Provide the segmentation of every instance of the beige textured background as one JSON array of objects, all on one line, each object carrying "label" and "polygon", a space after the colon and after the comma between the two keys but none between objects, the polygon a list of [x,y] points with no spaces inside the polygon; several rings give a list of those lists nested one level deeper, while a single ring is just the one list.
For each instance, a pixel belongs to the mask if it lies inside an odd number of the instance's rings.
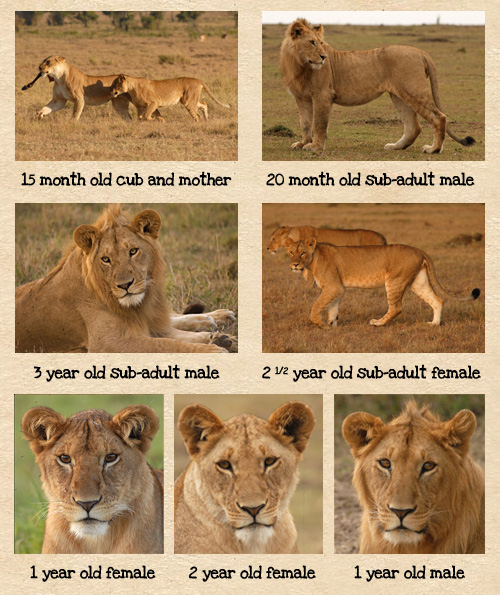
[{"label": "beige textured background", "polygon": [[[199,2],[149,3],[146,9],[239,9],[239,163],[82,163],[15,163],[14,156],[14,9],[47,9],[47,2],[4,2],[0,3],[2,63],[0,93],[4,106],[1,117],[1,188],[0,215],[3,226],[1,359],[2,407],[0,430],[4,445],[0,461],[1,492],[0,561],[2,591],[36,593],[103,592],[186,593],[197,592],[216,593],[223,589],[237,589],[243,593],[286,591],[345,594],[354,592],[425,593],[441,590],[448,593],[488,594],[498,592],[500,486],[499,457],[495,419],[500,413],[498,390],[500,376],[499,307],[499,267],[497,259],[500,209],[498,196],[499,142],[500,9],[497,1],[388,0],[382,1],[339,0],[331,5],[315,0],[306,3],[242,1]],[[324,393],[324,554],[307,556],[125,556],[14,556],[13,552],[13,433],[13,397],[14,393],[165,393],[166,552],[173,551],[173,393]],[[20,187],[21,172],[67,174],[76,169],[89,176],[99,172],[155,174],[209,171],[218,175],[232,175],[233,181],[228,188],[214,189],[115,189],[113,196],[122,202],[239,202],[239,320],[240,354],[223,357],[181,356],[14,355],[14,202],[105,202],[110,193],[88,188],[48,190]],[[486,161],[473,163],[406,164],[362,163],[260,163],[261,10],[302,9],[371,10],[429,9],[486,10]],[[261,355],[261,203],[282,201],[389,202],[486,202],[487,276],[486,294],[487,322],[486,354],[472,356],[464,355]],[[487,552],[484,556],[354,556],[333,554],[333,428],[333,393],[486,393],[486,418]],[[265,188],[266,175],[271,171],[301,175],[318,173],[322,168],[340,176],[349,171],[400,173],[406,175],[431,168],[436,174],[473,174],[477,185],[466,189],[317,189],[293,192],[286,188]],[[293,383],[290,377],[261,378],[263,366],[316,367],[331,368],[340,364],[398,366],[404,363],[461,367],[470,364],[482,370],[480,381],[385,382],[313,380]],[[220,381],[155,383],[144,381],[57,381],[33,380],[33,366],[86,369],[94,364],[164,366],[170,363],[202,365],[209,361],[220,370]],[[39,569],[68,568],[80,571],[90,564],[126,568],[146,566],[155,570],[157,579],[134,581],[35,580],[29,579],[33,563]],[[191,569],[232,568],[240,571],[250,564],[292,569],[304,565],[315,570],[317,578],[312,581],[265,580],[195,581],[187,579]],[[464,570],[466,579],[458,581],[385,580],[368,582],[353,579],[358,563],[362,569],[389,568],[404,570],[415,564],[442,568],[454,565]],[[139,10],[139,3],[85,2],[85,9],[113,8]],[[81,8],[81,3],[51,1],[50,9]]]}]

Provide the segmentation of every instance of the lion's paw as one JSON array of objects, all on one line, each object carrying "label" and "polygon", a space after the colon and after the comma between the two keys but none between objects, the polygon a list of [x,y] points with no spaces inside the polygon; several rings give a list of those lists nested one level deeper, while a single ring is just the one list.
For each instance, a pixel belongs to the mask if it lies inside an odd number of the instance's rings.
[{"label": "lion's paw", "polygon": [[227,309],[221,309],[208,313],[208,314],[215,322],[218,327],[222,327],[224,328],[232,325],[236,320],[235,313]]},{"label": "lion's paw", "polygon": [[384,324],[378,319],[371,319],[369,324],[373,326],[381,326]]},{"label": "lion's paw", "polygon": [[321,152],[324,150],[324,146],[320,145],[317,145],[313,143],[307,143],[309,144],[305,144],[302,148],[302,150],[306,151],[317,152]]},{"label": "lion's paw", "polygon": [[215,332],[210,335],[209,344],[214,344],[224,348],[226,350],[233,353],[238,351],[238,341],[236,337],[232,335],[228,335],[221,332]]},{"label": "lion's paw", "polygon": [[422,148],[422,152],[428,154],[437,154],[441,153],[442,149],[442,147],[439,149],[436,148],[432,145],[424,145]]},{"label": "lion's paw", "polygon": [[385,150],[394,150],[398,149],[397,144],[398,143],[387,143],[384,147]]},{"label": "lion's paw", "polygon": [[300,141],[298,141],[291,145],[291,148],[294,149],[302,149],[304,145],[305,144]]}]

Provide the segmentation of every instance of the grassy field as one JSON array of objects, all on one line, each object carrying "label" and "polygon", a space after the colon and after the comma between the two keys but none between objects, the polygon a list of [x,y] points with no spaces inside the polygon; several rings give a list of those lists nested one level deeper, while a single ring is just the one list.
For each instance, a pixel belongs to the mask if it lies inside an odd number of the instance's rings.
[{"label": "grassy field", "polygon": [[[362,353],[397,352],[413,353],[428,352],[484,352],[485,319],[484,308],[484,206],[479,204],[263,204],[263,352],[358,352]],[[341,299],[338,328],[320,329],[309,323],[310,309],[320,293],[319,287],[308,289],[302,276],[290,271],[288,256],[283,249],[275,255],[266,252],[267,241],[275,229],[285,225],[309,225],[339,229],[372,229],[384,234],[389,244],[401,243],[421,248],[432,257],[438,278],[445,289],[456,295],[469,295],[473,288],[481,288],[481,295],[477,301],[465,303],[449,299],[445,301],[441,326],[437,327],[426,324],[432,319],[432,309],[411,291],[406,292],[403,302],[403,312],[385,327],[369,326],[369,319],[385,314],[387,307],[385,289],[348,289]]]},{"label": "grassy field", "polygon": [[318,155],[302,151],[292,151],[290,146],[301,138],[299,119],[294,98],[288,93],[281,80],[279,65],[280,45],[284,37],[287,25],[263,25],[263,131],[262,152],[263,160],[344,161],[417,161],[484,160],[485,82],[484,27],[448,26],[325,26],[325,40],[336,50],[364,50],[393,44],[413,46],[426,51],[434,58],[438,71],[441,103],[453,132],[460,137],[471,135],[478,141],[473,147],[463,147],[448,137],[440,155],[426,155],[420,152],[423,145],[432,143],[432,130],[428,123],[423,123],[424,129],[414,144],[404,151],[386,151],[383,146],[389,142],[396,142],[402,134],[403,127],[388,95],[384,95],[375,101],[362,106],[347,108],[334,105],[331,113],[329,133],[325,151]]},{"label": "grassy field", "polygon": [[39,470],[29,446],[21,431],[21,420],[28,409],[37,406],[47,406],[67,417],[84,410],[96,408],[103,409],[113,415],[127,406],[137,404],[145,404],[153,408],[159,417],[160,426],[147,456],[148,462],[153,468],[164,469],[163,438],[163,395],[15,395],[15,482],[14,505],[15,538],[14,553],[41,553],[47,509],[46,499],[41,487]]},{"label": "grassy field", "polygon": [[483,467],[485,462],[485,420],[484,395],[470,395],[463,394],[457,395],[335,395],[335,420],[334,424],[335,458],[335,549],[336,553],[350,554],[359,552],[359,530],[361,518],[361,511],[356,492],[351,482],[354,463],[350,450],[342,435],[342,423],[348,414],[358,411],[365,411],[377,416],[386,422],[397,416],[408,399],[412,397],[420,404],[428,404],[433,412],[438,414],[442,420],[449,419],[462,409],[471,409],[476,416],[477,426],[471,442],[471,452],[476,461]]},{"label": "grassy field", "polygon": [[[238,239],[237,204],[159,204],[123,204],[123,209],[134,215],[147,208],[155,209],[162,216],[162,227],[159,238],[168,267],[167,294],[173,311],[182,311],[187,304],[198,302],[204,304],[207,311],[222,307],[237,311]],[[104,206],[95,204],[16,204],[16,286],[44,276],[56,265],[67,245],[71,243],[74,229],[81,224],[92,224],[99,215]],[[230,331],[235,334],[235,326]]]},{"label": "grassy field", "polygon": [[[298,549],[301,554],[322,553],[323,549],[323,442],[322,397],[318,395],[175,395],[174,408],[176,424],[180,413],[185,406],[195,403],[207,406],[224,420],[226,420],[243,413],[248,413],[267,420],[277,408],[288,401],[295,400],[304,402],[312,408],[316,419],[316,423],[302,461],[299,466],[300,474],[300,481],[290,504],[290,510],[293,516],[298,533]],[[175,456],[175,478],[179,476],[188,464],[190,460],[179,432],[175,427],[175,440],[174,444]]]},{"label": "grassy field", "polygon": [[[201,14],[196,29],[183,23],[164,20],[160,31],[146,31],[132,26],[129,31],[114,28],[108,18],[102,15],[97,23],[85,28],[82,24],[73,23],[54,28],[44,24],[34,27],[21,26],[16,33],[16,72],[15,76],[16,118],[16,160],[115,161],[237,161],[238,125],[238,39],[233,16],[229,12],[214,12]],[[22,86],[32,80],[38,72],[38,65],[49,55],[63,55],[68,63],[87,74],[126,74],[154,79],[163,79],[184,76],[201,78],[219,100],[232,106],[230,110],[219,106],[202,92],[202,99],[208,103],[209,121],[194,122],[182,105],[160,109],[166,122],[139,122],[134,106],[129,106],[133,121],[122,121],[109,102],[103,106],[85,107],[79,122],[72,121],[73,104],[68,102],[66,108],[48,116],[41,121],[34,120],[32,116],[52,99],[52,85],[47,78],[40,79],[30,90],[21,91]]]}]

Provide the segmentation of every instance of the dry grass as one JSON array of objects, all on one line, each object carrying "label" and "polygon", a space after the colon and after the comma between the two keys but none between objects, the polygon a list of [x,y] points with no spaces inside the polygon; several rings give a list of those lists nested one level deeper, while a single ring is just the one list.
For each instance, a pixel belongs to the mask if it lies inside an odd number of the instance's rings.
[{"label": "dry grass", "polygon": [[347,415],[356,411],[365,411],[380,417],[384,422],[388,422],[402,410],[406,401],[412,397],[420,404],[429,404],[433,413],[438,413],[441,419],[449,419],[460,410],[465,408],[473,411],[477,420],[477,427],[471,442],[471,452],[476,461],[483,467],[485,462],[485,418],[484,395],[462,395],[335,395],[335,417],[334,430],[335,452],[335,549],[336,553],[350,554],[359,552],[359,532],[361,517],[361,511],[356,492],[352,484],[353,460],[349,448],[342,435],[342,424]]},{"label": "dry grass", "polygon": [[[203,43],[186,24],[165,22],[162,29],[154,32],[135,30],[128,32],[114,29],[107,18],[102,17],[98,23],[86,29],[81,24],[70,24],[59,27],[22,27],[16,35],[16,160],[123,161],[233,161],[237,160],[238,110],[238,67],[237,56],[238,40],[233,17],[223,12],[206,12],[199,19],[199,32],[207,36]],[[22,92],[21,87],[33,79],[42,60],[49,55],[63,55],[71,65],[88,74],[117,74],[122,73],[154,79],[162,79],[186,76],[201,78],[219,100],[232,105],[230,110],[218,106],[203,92],[202,99],[207,101],[210,120],[195,123],[182,105],[161,109],[165,122],[138,122],[134,106],[128,108],[134,119],[130,122],[123,121],[109,103],[103,106],[85,108],[79,122],[72,121],[72,104],[40,121],[33,120],[33,114],[52,99],[52,86],[46,78],[40,80],[29,90]],[[228,33],[223,40],[221,31]]]},{"label": "dry grass", "polygon": [[[168,267],[167,292],[173,311],[182,311],[187,304],[197,302],[204,304],[207,311],[222,307],[237,311],[237,277],[238,273],[237,258],[237,205],[233,204],[129,204],[122,207],[133,216],[146,208],[152,208],[162,216],[162,228],[159,238]],[[98,216],[104,206],[95,204],[16,204],[16,286],[45,276],[57,263],[66,247],[72,240],[73,230],[82,223],[91,224]]]},{"label": "dry grass", "polygon": [[[485,321],[484,306],[484,204],[264,204],[263,209],[263,352],[399,352],[412,353],[435,352],[447,353],[460,352],[484,352]],[[310,309],[321,291],[316,287],[308,289],[302,277],[290,271],[288,257],[283,249],[276,256],[266,252],[267,241],[276,228],[284,224],[350,229],[359,228],[372,229],[385,235],[389,243],[400,243],[418,247],[426,251],[433,259],[438,278],[445,289],[458,295],[467,295],[476,287],[481,289],[481,297],[473,302],[445,301],[441,326],[436,327],[426,324],[432,319],[431,308],[409,290],[405,295],[402,314],[386,326],[377,328],[367,324],[371,318],[381,316],[386,312],[387,304],[384,289],[371,290],[351,289],[341,298],[338,328],[320,329],[309,323]]]},{"label": "dry grass", "polygon": [[[330,130],[325,151],[318,155],[289,149],[293,142],[300,140],[300,125],[295,101],[282,84],[279,66],[279,49],[288,25],[264,25],[263,33],[263,132],[280,125],[277,133],[263,134],[262,150],[263,160],[342,161],[379,160],[418,161],[484,160],[485,82],[484,27],[436,26],[432,25],[400,27],[392,26],[325,26],[325,39],[334,49],[342,50],[369,49],[394,44],[414,46],[426,51],[434,58],[438,71],[441,103],[452,129],[457,136],[471,135],[478,141],[473,147],[464,147],[448,138],[440,155],[426,155],[420,152],[422,145],[431,142],[432,132],[426,121],[422,133],[413,146],[403,151],[385,151],[384,145],[399,139],[402,133],[402,125],[387,93],[375,101],[362,106],[347,108],[333,105],[330,121]],[[291,138],[285,133],[291,131]]]},{"label": "dry grass", "polygon": [[[183,407],[195,403],[207,406],[223,419],[227,420],[243,413],[252,414],[265,420],[281,405],[292,400],[303,401],[313,409],[316,423],[302,461],[299,466],[300,480],[290,504],[290,510],[294,519],[298,534],[298,549],[301,554],[322,553],[323,548],[323,440],[322,397],[318,395],[175,395],[174,406],[175,424]],[[181,436],[176,426],[174,430],[175,478],[179,476],[190,461]]]}]

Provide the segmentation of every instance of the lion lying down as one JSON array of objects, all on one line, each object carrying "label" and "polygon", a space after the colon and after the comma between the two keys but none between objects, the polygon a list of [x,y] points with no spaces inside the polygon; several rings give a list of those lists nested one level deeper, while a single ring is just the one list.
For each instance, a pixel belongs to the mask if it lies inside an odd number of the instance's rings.
[{"label": "lion lying down", "polygon": [[236,321],[232,311],[222,309],[206,314],[171,315],[164,290],[166,265],[157,239],[161,225],[161,217],[154,210],[144,210],[131,220],[121,211],[120,205],[110,205],[93,225],[80,225],[73,233],[74,242],[60,262],[45,278],[25,284],[16,289],[16,352],[141,352],[145,353],[186,352],[215,352],[236,351],[238,342],[235,338],[216,331],[218,325],[227,325]]}]

